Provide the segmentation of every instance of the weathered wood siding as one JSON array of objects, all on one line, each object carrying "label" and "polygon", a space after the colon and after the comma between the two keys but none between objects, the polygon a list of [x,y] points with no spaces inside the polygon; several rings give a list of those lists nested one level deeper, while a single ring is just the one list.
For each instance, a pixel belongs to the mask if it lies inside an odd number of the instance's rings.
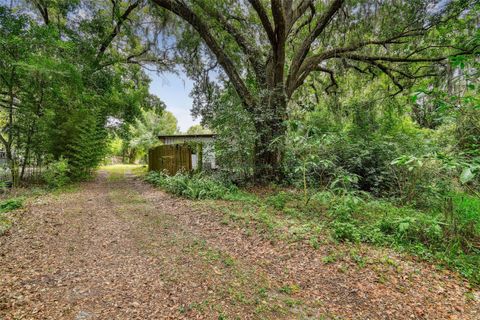
[{"label": "weathered wood siding", "polygon": [[149,166],[149,171],[166,171],[170,175],[175,175],[179,170],[183,170],[188,171],[192,170],[191,151],[188,146],[180,145],[162,145],[149,150],[148,158]]}]

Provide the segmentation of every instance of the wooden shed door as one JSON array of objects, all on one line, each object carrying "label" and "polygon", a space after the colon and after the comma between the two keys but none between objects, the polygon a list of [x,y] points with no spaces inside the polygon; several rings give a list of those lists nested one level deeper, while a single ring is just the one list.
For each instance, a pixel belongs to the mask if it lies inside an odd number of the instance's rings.
[{"label": "wooden shed door", "polygon": [[166,171],[169,175],[173,175],[182,170],[188,171],[192,170],[191,154],[191,150],[188,146],[180,145],[162,145],[149,150],[149,170],[162,171]]}]

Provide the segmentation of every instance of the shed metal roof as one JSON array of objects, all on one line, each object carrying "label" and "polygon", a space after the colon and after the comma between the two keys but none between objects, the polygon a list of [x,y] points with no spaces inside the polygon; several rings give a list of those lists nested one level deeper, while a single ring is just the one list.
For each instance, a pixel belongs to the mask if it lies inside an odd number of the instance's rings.
[{"label": "shed metal roof", "polygon": [[159,135],[158,137],[159,139],[170,138],[192,138],[205,137],[209,137],[213,138],[217,135],[215,134],[177,134],[175,135]]},{"label": "shed metal roof", "polygon": [[187,142],[196,142],[207,143],[211,141],[215,138],[216,134],[180,134],[178,135],[160,135],[158,136],[159,140],[161,140],[163,144],[169,145],[174,144],[181,144]]}]

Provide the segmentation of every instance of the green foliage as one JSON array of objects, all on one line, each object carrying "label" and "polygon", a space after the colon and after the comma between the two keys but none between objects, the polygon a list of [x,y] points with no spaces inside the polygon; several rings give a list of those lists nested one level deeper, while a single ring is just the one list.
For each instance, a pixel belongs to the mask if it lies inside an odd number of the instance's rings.
[{"label": "green foliage", "polygon": [[286,205],[289,200],[290,200],[292,196],[285,192],[280,192],[271,196],[270,196],[266,199],[266,203],[271,206],[278,210],[284,210]]},{"label": "green foliage", "polygon": [[115,136],[109,141],[108,146],[108,152],[107,150],[108,155],[115,156],[122,156],[123,140],[117,136]]},{"label": "green foliage", "polygon": [[[402,243],[412,243],[410,244],[421,243],[427,245],[433,245],[440,242],[443,234],[441,224],[437,217],[418,213],[412,216],[402,216],[398,217],[392,216],[385,217],[378,222],[378,227],[382,234],[386,237],[390,236],[398,241]],[[379,241],[379,239],[374,239],[374,241]]]},{"label": "green foliage", "polygon": [[0,213],[3,213],[12,211],[17,209],[22,208],[24,202],[24,198],[12,198],[0,202]]},{"label": "green foliage", "polygon": [[71,181],[70,177],[70,172],[71,168],[70,168],[68,160],[61,158],[60,160],[56,161],[50,163],[46,171],[44,172],[43,177],[45,181],[50,188],[58,188],[62,187],[66,185]]},{"label": "green foliage", "polygon": [[[464,170],[463,180],[474,178],[476,168],[472,163],[462,160],[437,141],[437,133],[431,130],[420,128],[401,112],[392,111],[392,107],[377,105],[374,109],[371,105],[367,108],[357,102],[351,104],[352,110],[347,109],[337,121],[343,123],[343,127],[334,124],[329,119],[337,116],[328,111],[329,105],[319,105],[316,110],[298,115],[298,120],[292,121],[289,132],[286,164],[288,181],[297,186],[316,188],[328,188],[332,190],[359,190],[367,192],[377,197],[393,199],[399,203],[412,205],[418,208],[440,207],[445,196],[455,188],[455,180],[460,174],[459,170]],[[327,125],[318,118],[326,118]],[[358,116],[362,112],[372,114]],[[393,104],[399,102],[389,101]]]},{"label": "green foliage", "polygon": [[11,218],[4,214],[14,210],[19,209],[23,207],[24,199],[24,198],[19,197],[21,198],[11,198],[0,202],[0,236],[4,234],[12,225],[12,223]]},{"label": "green foliage", "polygon": [[81,122],[83,122],[78,128],[77,133],[68,147],[67,153],[69,170],[67,171],[72,178],[77,179],[83,179],[88,177],[92,174],[92,170],[98,166],[106,153],[106,132],[104,126],[104,120],[93,116],[88,116]]},{"label": "green foliage", "polygon": [[[347,192],[340,194],[327,191],[314,194],[307,206],[303,205],[296,206],[304,219],[314,219],[314,221],[328,221],[328,225],[331,231],[332,238],[339,241],[362,242],[402,249],[446,265],[456,269],[474,283],[480,284],[480,201],[478,197],[455,193],[446,198],[443,209],[434,209],[423,211],[407,207],[397,206],[387,201],[373,199],[366,194]],[[291,207],[299,199],[291,198],[284,207]]]},{"label": "green foliage", "polygon": [[479,250],[480,232],[480,198],[478,197],[464,194],[455,193],[448,199],[445,210],[445,217],[444,217],[446,225],[445,230],[445,236],[449,238],[452,241],[458,244],[467,251],[475,250]]},{"label": "green foliage", "polygon": [[130,146],[144,151],[148,151],[148,149],[159,144],[158,135],[164,134],[168,135],[178,133],[179,131],[177,124],[177,120],[171,112],[163,111],[160,115],[157,111],[142,111],[142,114],[140,118],[136,120],[134,124],[130,126],[129,130],[131,135]]},{"label": "green foliage", "polygon": [[335,222],[332,226],[332,234],[333,238],[340,241],[344,241],[357,242],[360,240],[360,234],[357,228],[352,224],[348,222]]},{"label": "green foliage", "polygon": [[224,177],[229,180],[238,183],[244,183],[252,178],[254,167],[254,142],[256,133],[254,128],[252,119],[230,86],[222,93],[214,103],[212,113],[216,115],[213,117],[205,116],[204,120],[208,122],[210,128],[215,132],[217,136],[215,140],[216,160]]},{"label": "green foliage", "polygon": [[150,183],[158,187],[160,187],[173,194],[192,199],[225,199],[230,200],[234,199],[234,195],[238,193],[238,189],[234,186],[230,184],[226,184],[212,178],[200,174],[190,175],[180,172],[173,176],[169,176],[163,173],[152,171],[146,175],[145,180]]},{"label": "green foliage", "polygon": [[[125,64],[125,59],[108,43],[104,43],[112,29],[111,23],[117,24],[103,6],[111,3],[99,1],[83,8],[89,13],[79,17],[71,14],[80,2],[75,1],[66,6],[51,1],[42,5],[50,14],[50,20],[44,20],[36,6],[23,10],[11,9],[5,5],[0,5],[0,125],[3,131],[0,141],[7,154],[7,162],[15,185],[23,177],[19,173],[31,172],[30,167],[45,166],[48,159],[68,159],[71,169],[69,174],[74,180],[87,177],[107,153],[107,130],[115,131],[132,123],[142,110],[163,109],[163,104],[148,93],[149,79],[138,64]],[[129,18],[115,36],[119,38],[128,33]],[[129,43],[122,47],[122,54],[128,54],[132,49]],[[130,34],[128,39],[136,44],[134,33]],[[70,19],[76,16],[74,24]],[[106,50],[110,55],[103,55]]]},{"label": "green foliage", "polygon": [[0,214],[0,236],[1,236],[11,227],[12,223],[10,219],[5,215],[1,213]]},{"label": "green foliage", "polygon": [[212,133],[209,129],[204,127],[201,125],[193,125],[188,129],[186,133],[189,134],[207,134]]},{"label": "green foliage", "polygon": [[[315,249],[326,239],[321,236],[329,234],[334,241],[354,243],[365,243],[378,246],[384,246],[416,255],[422,258],[458,271],[476,285],[480,285],[480,198],[463,193],[451,193],[444,200],[442,208],[433,208],[421,210],[406,206],[400,206],[387,200],[375,198],[366,192],[332,191],[323,191],[312,194],[308,203],[304,202],[302,192],[298,191],[279,192],[264,198],[242,203],[238,213],[228,211],[230,218],[243,224],[251,218],[262,230],[266,230],[270,236],[275,235],[290,241],[307,240]],[[288,230],[288,234],[283,233]]]},{"label": "green foliage", "polygon": [[394,182],[398,189],[394,193],[404,204],[408,203],[419,208],[427,208],[438,207],[439,204],[450,191],[452,187],[452,183],[455,173],[455,168],[445,164],[441,157],[434,155],[424,155],[419,157],[408,155],[403,155],[391,162],[391,171],[394,177]]}]

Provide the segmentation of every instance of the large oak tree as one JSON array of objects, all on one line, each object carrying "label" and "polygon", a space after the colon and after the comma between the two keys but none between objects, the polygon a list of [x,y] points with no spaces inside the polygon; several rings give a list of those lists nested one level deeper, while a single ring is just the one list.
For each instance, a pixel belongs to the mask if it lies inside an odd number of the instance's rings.
[{"label": "large oak tree", "polygon": [[150,0],[155,4],[179,17],[196,31],[222,68],[255,123],[257,134],[255,145],[255,160],[256,176],[267,178],[280,178],[283,153],[283,141],[288,102],[294,99],[298,88],[312,75],[323,74],[328,83],[325,87],[327,92],[336,89],[339,70],[351,69],[362,73],[387,75],[398,93],[419,77],[432,76],[438,74],[449,57],[471,52],[474,48],[453,46],[451,41],[456,32],[446,32],[440,28],[473,6],[474,1],[406,1],[394,0],[378,1],[356,0],[240,0]]}]

